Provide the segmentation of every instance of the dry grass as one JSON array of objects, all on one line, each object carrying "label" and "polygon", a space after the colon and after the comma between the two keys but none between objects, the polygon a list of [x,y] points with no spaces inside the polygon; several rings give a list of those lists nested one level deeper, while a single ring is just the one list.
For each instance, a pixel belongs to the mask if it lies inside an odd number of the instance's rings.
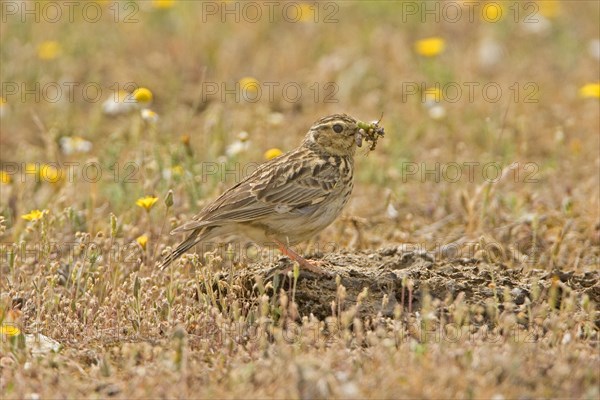
[{"label": "dry grass", "polygon": [[[600,68],[590,49],[599,35],[597,2],[536,2],[539,24],[514,23],[515,4],[522,23],[528,10],[524,3],[502,3],[506,17],[497,22],[469,21],[467,10],[458,22],[409,15],[406,3],[423,8],[422,2],[318,3],[317,22],[288,23],[278,11],[270,22],[266,5],[258,23],[223,21],[205,6],[225,7],[224,3],[177,2],[172,8],[158,9],[148,2],[101,4],[102,17],[96,24],[84,21],[79,4],[71,23],[66,5],[58,22],[21,20],[21,9],[14,16],[4,1],[0,37],[2,95],[0,166],[11,178],[0,184],[0,289],[3,326],[17,325],[28,337],[2,335],[0,386],[3,398],[160,398],[322,398],[521,398],[540,397],[599,398],[598,368],[600,219],[598,185],[600,121],[597,98],[583,98],[578,91],[584,84],[597,82]],[[333,112],[346,112],[368,121],[383,116],[386,136],[368,157],[358,156],[356,190],[344,216],[301,250],[315,253],[348,250],[330,258],[334,271],[391,271],[400,281],[394,297],[378,279],[363,294],[348,285],[351,274],[326,282],[299,275],[289,285],[264,279],[260,272],[248,288],[247,271],[276,266],[272,253],[249,254],[218,248],[201,260],[192,257],[162,273],[152,267],[163,250],[179,241],[166,233],[254,166],[269,148],[292,149],[314,119]],[[137,110],[113,117],[103,114],[102,103],[130,82],[153,91],[157,124],[143,119]],[[222,92],[246,76],[260,81],[263,95],[255,103]],[[454,102],[450,90],[435,109],[413,88],[458,85],[463,95]],[[57,163],[75,176],[51,183],[47,170],[37,182],[35,172],[26,174],[26,163]],[[413,42],[433,35],[447,39],[445,51],[431,59],[416,54]],[[309,315],[303,292],[323,289],[323,307],[332,309],[326,319]],[[60,138],[78,136],[92,143],[89,152],[66,153]],[[61,344],[56,352],[36,349],[35,333]],[[498,102],[487,100],[481,88],[489,82],[503,90]],[[285,84],[299,84],[303,94],[294,103],[281,91]],[[155,194],[160,200],[147,212],[135,205],[137,198]],[[436,259],[425,269],[403,259],[417,255]],[[35,222],[20,218],[34,209],[49,210]],[[93,102],[94,88],[84,93],[84,85],[101,87],[103,96]],[[174,204],[168,208],[162,199],[173,189]],[[40,84],[39,99],[23,90]],[[386,264],[388,249],[403,255]],[[98,165],[102,175],[94,182],[95,169],[85,165]],[[122,22],[131,10],[138,22]],[[338,23],[323,22],[332,10]],[[242,130],[248,133],[248,144],[239,143]],[[52,100],[57,85],[63,90],[57,101]],[[460,288],[441,294],[434,287]],[[462,176],[455,180],[456,165],[461,165]],[[146,235],[145,249],[135,239]],[[474,263],[480,271],[468,279]],[[206,95],[216,85],[220,93]]]}]

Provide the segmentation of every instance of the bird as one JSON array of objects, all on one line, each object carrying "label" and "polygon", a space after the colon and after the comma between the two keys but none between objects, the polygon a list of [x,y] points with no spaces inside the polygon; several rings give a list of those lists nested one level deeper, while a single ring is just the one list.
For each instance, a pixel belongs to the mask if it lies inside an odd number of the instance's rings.
[{"label": "bird", "polygon": [[171,235],[187,233],[187,238],[159,262],[159,268],[164,269],[198,243],[233,234],[245,236],[257,243],[276,243],[284,255],[298,262],[301,267],[317,273],[321,271],[289,247],[315,236],[335,220],[348,202],[353,189],[354,159],[357,147],[361,147],[364,139],[371,142],[371,151],[379,138],[385,134],[378,122],[366,123],[346,114],[332,114],[319,119],[309,129],[299,147],[259,165],[254,172],[227,190],[204,208],[190,220],[171,231]]}]

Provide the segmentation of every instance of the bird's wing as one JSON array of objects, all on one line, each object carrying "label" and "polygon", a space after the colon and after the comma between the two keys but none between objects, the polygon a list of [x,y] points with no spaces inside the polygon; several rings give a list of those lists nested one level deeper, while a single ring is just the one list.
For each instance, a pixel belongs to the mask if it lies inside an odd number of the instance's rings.
[{"label": "bird's wing", "polygon": [[206,226],[220,224],[224,222],[246,222],[262,218],[270,214],[287,213],[309,205],[318,204],[326,199],[340,181],[340,172],[337,166],[320,157],[310,156],[297,152],[292,152],[261,165],[255,172],[239,183],[225,192],[190,221],[175,229],[172,233],[177,233],[196,229]]}]

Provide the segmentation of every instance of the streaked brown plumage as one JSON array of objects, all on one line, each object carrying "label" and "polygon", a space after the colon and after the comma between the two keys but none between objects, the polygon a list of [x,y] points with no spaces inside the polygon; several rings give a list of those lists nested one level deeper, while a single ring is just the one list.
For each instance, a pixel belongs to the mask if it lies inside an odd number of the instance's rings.
[{"label": "streaked brown plumage", "polygon": [[[353,187],[353,157],[363,138],[365,124],[346,114],[335,114],[319,119],[310,129],[299,147],[259,166],[255,172],[225,192],[206,207],[190,221],[173,230],[171,234],[190,232],[190,236],[162,261],[159,267],[164,268],[199,242],[230,234],[243,234],[258,243],[277,242],[293,245],[314,236],[334,221],[348,201]],[[383,129],[379,128],[378,134],[383,135]]]}]

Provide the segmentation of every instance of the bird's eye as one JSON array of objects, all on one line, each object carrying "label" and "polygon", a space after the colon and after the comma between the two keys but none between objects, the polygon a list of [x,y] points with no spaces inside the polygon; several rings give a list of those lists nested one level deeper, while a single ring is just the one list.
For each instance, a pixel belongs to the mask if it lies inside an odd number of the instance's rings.
[{"label": "bird's eye", "polygon": [[336,133],[341,133],[343,130],[343,126],[340,124],[334,124],[332,128]]}]

